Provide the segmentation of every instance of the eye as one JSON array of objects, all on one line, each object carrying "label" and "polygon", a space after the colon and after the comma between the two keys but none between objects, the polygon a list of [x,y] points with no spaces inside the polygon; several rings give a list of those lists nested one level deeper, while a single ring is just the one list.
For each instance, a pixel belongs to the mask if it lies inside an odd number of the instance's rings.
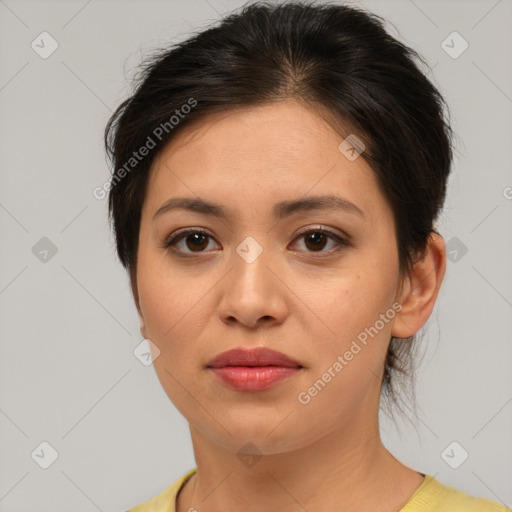
[{"label": "eye", "polygon": [[[321,228],[302,231],[296,239],[298,241],[303,241],[303,244],[306,248],[306,252],[310,252],[328,254],[339,251],[344,247],[349,245],[349,241],[334,232]],[[329,243],[331,241],[331,249],[325,251],[323,250]]]},{"label": "eye", "polygon": [[[167,240],[164,246],[166,248],[171,248],[177,252],[182,252],[186,254],[197,253],[203,252],[209,246],[208,239],[214,239],[206,232],[201,230],[189,229],[173,235]],[[190,253],[184,250],[186,248],[190,249]]]},{"label": "eye", "polygon": [[[349,241],[334,232],[321,228],[310,229],[299,234],[295,241],[303,241],[306,252],[329,254],[336,252],[349,245]],[[172,250],[179,253],[188,254],[207,252],[210,242],[213,238],[210,234],[203,230],[195,229],[187,229],[173,234],[169,238],[164,244],[164,248]],[[323,251],[330,241],[334,248]]]}]

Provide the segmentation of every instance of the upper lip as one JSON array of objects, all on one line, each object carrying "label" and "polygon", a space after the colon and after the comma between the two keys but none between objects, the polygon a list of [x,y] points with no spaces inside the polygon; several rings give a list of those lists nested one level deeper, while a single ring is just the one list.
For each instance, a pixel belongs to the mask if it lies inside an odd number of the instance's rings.
[{"label": "upper lip", "polygon": [[218,355],[211,360],[206,367],[215,368],[221,368],[231,366],[245,366],[249,367],[268,366],[275,366],[297,368],[302,368],[301,364],[282,353],[262,346],[250,349],[240,348],[229,350]]}]

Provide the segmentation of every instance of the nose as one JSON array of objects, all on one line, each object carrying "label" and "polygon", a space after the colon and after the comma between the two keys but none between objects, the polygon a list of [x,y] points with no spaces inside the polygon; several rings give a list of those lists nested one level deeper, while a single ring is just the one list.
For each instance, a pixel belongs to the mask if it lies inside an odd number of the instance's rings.
[{"label": "nose", "polygon": [[238,251],[233,251],[229,264],[231,270],[222,281],[221,297],[218,308],[219,317],[225,323],[232,324],[237,322],[249,328],[254,328],[260,325],[269,325],[283,323],[288,313],[286,286],[279,277],[282,272],[277,268],[278,264],[267,249],[262,250],[256,257],[246,257],[242,243]]}]

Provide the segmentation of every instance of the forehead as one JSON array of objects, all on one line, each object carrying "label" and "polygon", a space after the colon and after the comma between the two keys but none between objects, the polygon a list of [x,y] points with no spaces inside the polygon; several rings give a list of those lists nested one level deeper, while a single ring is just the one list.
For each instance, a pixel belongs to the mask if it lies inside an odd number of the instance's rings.
[{"label": "forehead", "polygon": [[207,115],[188,126],[174,137],[164,151],[168,157],[174,160],[181,158],[202,158],[216,163],[228,159],[227,166],[232,159],[247,159],[258,156],[263,171],[265,162],[276,161],[287,159],[293,160],[300,159],[302,155],[314,156],[316,160],[320,160],[323,152],[325,158],[339,155],[338,144],[344,139],[312,108],[293,100],[290,100],[242,108]]},{"label": "forehead", "polygon": [[174,137],[155,160],[151,173],[147,199],[150,207],[154,210],[169,197],[186,194],[200,196],[218,200],[228,197],[232,200],[275,201],[302,197],[310,193],[314,195],[338,192],[352,202],[366,204],[367,209],[382,207],[376,196],[380,194],[373,171],[361,156],[351,162],[338,148],[345,134],[341,134],[330,125],[320,113],[295,101],[288,101],[247,108],[232,110],[205,116],[186,127]]}]

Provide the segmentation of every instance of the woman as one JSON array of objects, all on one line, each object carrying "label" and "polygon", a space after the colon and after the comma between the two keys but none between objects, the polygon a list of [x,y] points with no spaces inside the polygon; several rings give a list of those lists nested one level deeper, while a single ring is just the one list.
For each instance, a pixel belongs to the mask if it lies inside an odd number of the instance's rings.
[{"label": "woman", "polygon": [[144,338],[150,340],[153,363],[164,390],[189,423],[197,466],[155,497],[130,512],[250,511],[505,511],[506,507],[487,499],[471,497],[399,462],[380,440],[378,416],[381,397],[398,404],[396,377],[408,373],[414,337],[432,312],[446,269],[445,243],[433,226],[444,201],[452,158],[451,133],[442,96],[413,62],[419,56],[385,32],[380,18],[353,7],[292,2],[274,6],[258,2],[154,58],[145,69],[135,93],[114,113],[106,129],[106,143],[114,168],[108,195],[119,259],[128,271]]}]

